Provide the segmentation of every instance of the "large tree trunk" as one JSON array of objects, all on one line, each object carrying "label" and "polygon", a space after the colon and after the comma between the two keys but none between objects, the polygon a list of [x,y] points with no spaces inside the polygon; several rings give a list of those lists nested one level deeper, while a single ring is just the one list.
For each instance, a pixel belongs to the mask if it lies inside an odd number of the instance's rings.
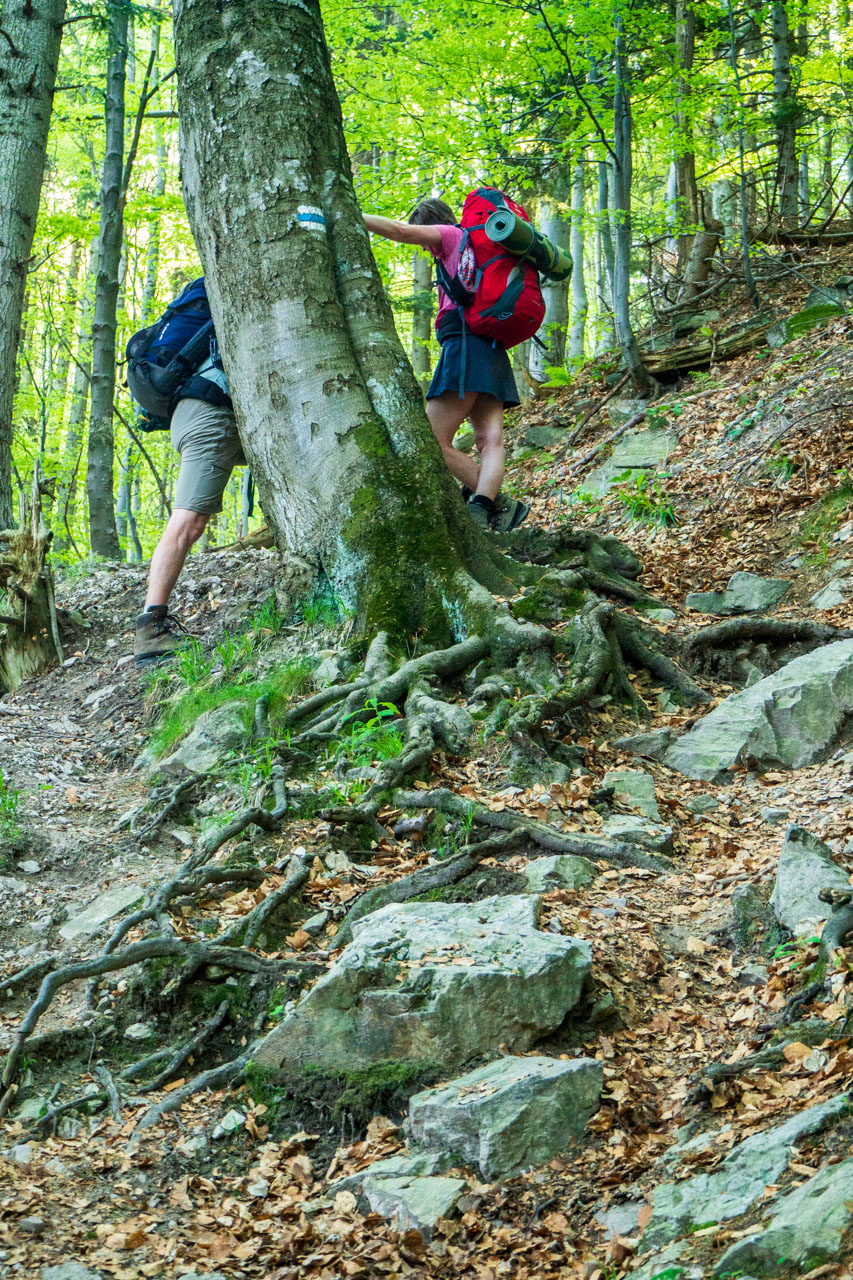
[{"label": "large tree trunk", "polygon": [[793,83],[791,64],[792,43],[786,0],[774,0],[772,8],[773,84],[774,111],[777,149],[777,187],[779,195],[780,219],[784,226],[797,226],[799,176],[796,151],[796,134],[799,110]]},{"label": "large tree trunk", "polygon": [[470,625],[463,561],[481,570],[490,563],[484,537],[478,535],[445,468],[424,414],[421,394],[396,335],[356,199],[317,1],[285,6],[268,0],[238,0],[224,7],[215,0],[178,0],[174,9],[183,173],[189,217],[206,275],[211,306],[223,352],[243,444],[257,482],[261,504],[280,547],[320,567],[366,631],[385,630],[398,638],[420,629],[432,638],[448,637]]},{"label": "large tree trunk", "polygon": [[13,515],[11,476],[12,418],[17,356],[27,272],[39,203],[65,7],[65,0],[5,0],[0,17],[2,54],[0,58],[0,238],[0,462],[0,528],[11,526]]},{"label": "large tree trunk", "polygon": [[123,224],[121,194],[123,167],[128,12],[117,0],[109,9],[109,55],[105,107],[106,139],[102,179],[98,263],[92,336],[92,363],[90,387],[90,420],[87,475],[90,539],[93,553],[109,559],[119,559],[120,550],[115,523],[113,484],[114,447],[113,404],[115,391],[117,307]]},{"label": "large tree trunk", "polygon": [[51,536],[42,517],[40,484],[42,479],[39,466],[36,461],[29,505],[22,499],[19,528],[0,530],[0,692],[12,691],[25,679],[63,657],[57,622],[52,575],[47,556]]}]

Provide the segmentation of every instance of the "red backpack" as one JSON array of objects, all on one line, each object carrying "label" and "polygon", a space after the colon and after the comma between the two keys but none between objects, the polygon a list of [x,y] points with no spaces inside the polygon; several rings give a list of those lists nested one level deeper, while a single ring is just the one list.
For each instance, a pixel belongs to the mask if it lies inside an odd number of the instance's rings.
[{"label": "red backpack", "polygon": [[[506,207],[526,221],[531,221],[524,209],[497,189],[483,187],[473,191],[465,198],[460,225],[464,233],[460,248],[460,270],[452,280],[442,265],[438,264],[438,280],[459,309],[463,324],[463,336],[466,328],[476,335],[492,339],[507,349],[532,338],[543,323],[545,308],[536,269],[528,262],[489,239],[485,232],[486,219],[497,209]],[[469,246],[473,251],[475,266],[473,273],[469,255],[465,251]]]}]

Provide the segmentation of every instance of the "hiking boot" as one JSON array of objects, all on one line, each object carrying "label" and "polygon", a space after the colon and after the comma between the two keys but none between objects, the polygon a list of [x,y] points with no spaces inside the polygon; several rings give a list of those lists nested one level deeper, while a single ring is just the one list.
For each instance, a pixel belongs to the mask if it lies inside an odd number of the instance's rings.
[{"label": "hiking boot", "polygon": [[492,527],[496,532],[507,533],[513,530],[525,520],[530,511],[529,505],[500,493],[495,501],[496,513],[491,522]]},{"label": "hiking boot", "polygon": [[484,529],[488,529],[495,509],[493,502],[482,495],[474,495],[466,502],[467,510],[475,524]]},{"label": "hiking boot", "polygon": [[166,659],[183,647],[186,631],[174,616],[168,613],[167,606],[155,606],[150,608],[137,618],[135,626],[134,653],[137,665],[145,665]]}]

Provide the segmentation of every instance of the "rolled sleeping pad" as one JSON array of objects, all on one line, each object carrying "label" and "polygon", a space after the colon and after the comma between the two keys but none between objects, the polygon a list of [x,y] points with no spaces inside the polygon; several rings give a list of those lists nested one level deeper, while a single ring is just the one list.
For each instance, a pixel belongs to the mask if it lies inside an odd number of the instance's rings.
[{"label": "rolled sleeping pad", "polygon": [[497,209],[486,221],[485,232],[488,238],[515,255],[527,258],[539,273],[555,281],[565,280],[571,276],[573,264],[571,254],[566,250],[558,247],[528,222],[514,214],[510,209]]}]

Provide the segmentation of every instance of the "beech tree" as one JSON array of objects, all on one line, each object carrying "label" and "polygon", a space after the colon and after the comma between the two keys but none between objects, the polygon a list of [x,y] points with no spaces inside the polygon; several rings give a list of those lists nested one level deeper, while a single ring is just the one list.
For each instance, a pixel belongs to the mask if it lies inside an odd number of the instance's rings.
[{"label": "beech tree", "polygon": [[[482,685],[484,701],[502,700],[504,724],[526,753],[561,750],[539,730],[612,680],[633,700],[621,654],[629,653],[697,702],[706,695],[662,652],[655,629],[618,612],[598,591],[635,601],[651,599],[635,581],[640,565],[626,546],[587,532],[518,530],[499,546],[472,524],[429,429],[417,384],[393,327],[354,191],[317,0],[294,5],[281,0],[178,0],[175,11],[183,174],[188,212],[202,259],[241,434],[267,516],[286,564],[325,574],[370,643],[363,674],[353,684],[334,687],[292,711],[289,722],[309,725],[291,741],[294,748],[366,709],[368,697],[406,708],[408,740],[403,752],[381,768],[359,805],[361,820],[376,809],[389,787],[427,760],[439,739],[455,751],[473,727],[469,711],[438,697],[425,678],[454,676],[485,658],[493,676]],[[560,635],[539,624],[568,614],[574,621]],[[516,595],[523,586],[528,593],[511,611],[491,593]],[[399,663],[399,650],[415,638],[419,655]],[[508,681],[523,694],[513,705],[503,695]]]},{"label": "beech tree", "polygon": [[66,0],[5,0],[0,17],[0,180],[0,314],[4,318],[0,330],[0,529],[11,526],[13,515],[11,480],[12,415],[18,348],[28,266],[35,231]]}]

